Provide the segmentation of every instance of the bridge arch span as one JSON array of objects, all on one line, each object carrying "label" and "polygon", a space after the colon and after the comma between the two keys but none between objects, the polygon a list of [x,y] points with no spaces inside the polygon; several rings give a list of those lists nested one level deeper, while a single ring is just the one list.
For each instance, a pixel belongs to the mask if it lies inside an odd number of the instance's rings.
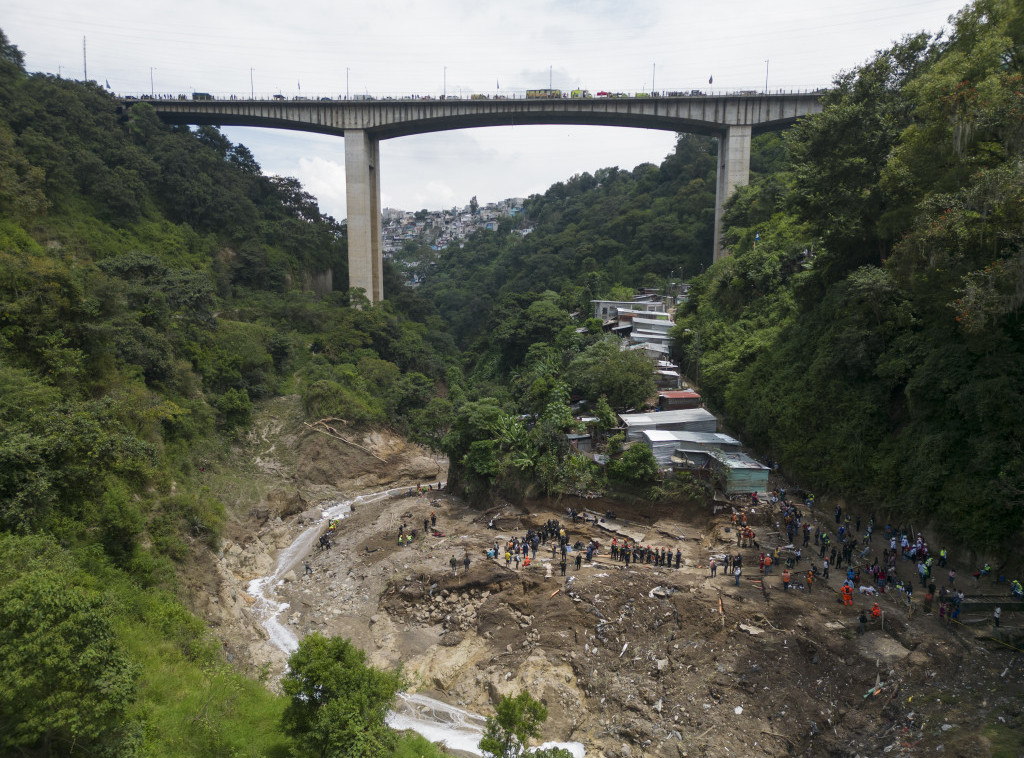
[{"label": "bridge arch span", "polygon": [[[417,134],[478,127],[544,125],[585,125],[641,128],[700,134],[720,138],[716,198],[714,258],[721,258],[721,216],[724,203],[736,188],[749,182],[750,141],[753,134],[788,127],[800,117],[821,111],[820,92],[774,95],[741,93],[737,95],[628,98],[518,99],[284,100],[142,99],[152,105],[164,122],[181,124],[260,127],[303,131],[344,137],[348,218],[350,286],[363,288],[372,303],[383,298],[381,201],[378,171],[381,140]],[[125,99],[126,107],[141,101]]]}]

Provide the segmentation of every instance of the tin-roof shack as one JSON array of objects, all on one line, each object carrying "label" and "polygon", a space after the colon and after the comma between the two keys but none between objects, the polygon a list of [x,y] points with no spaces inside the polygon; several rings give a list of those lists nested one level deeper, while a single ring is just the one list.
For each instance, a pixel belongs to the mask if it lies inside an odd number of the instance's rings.
[{"label": "tin-roof shack", "polygon": [[697,461],[698,467],[705,461],[710,450],[722,450],[738,452],[741,446],[739,441],[723,433],[718,433],[659,430],[646,430],[640,433],[640,440],[650,447],[660,467],[673,464],[673,456],[685,457]]},{"label": "tin-roof shack", "polygon": [[659,393],[659,409],[663,412],[667,411],[697,408],[702,405],[702,399],[699,393],[689,389],[683,390],[665,391]]},{"label": "tin-roof shack", "polygon": [[620,414],[620,419],[627,429],[627,441],[633,441],[638,440],[642,432],[648,430],[690,431],[697,432],[717,432],[717,419],[713,414],[702,408],[689,409],[645,414]]},{"label": "tin-roof shack", "polygon": [[744,453],[739,452],[709,451],[709,465],[713,472],[718,485],[727,495],[738,494],[747,494],[755,492],[764,492],[768,490],[769,468]]}]

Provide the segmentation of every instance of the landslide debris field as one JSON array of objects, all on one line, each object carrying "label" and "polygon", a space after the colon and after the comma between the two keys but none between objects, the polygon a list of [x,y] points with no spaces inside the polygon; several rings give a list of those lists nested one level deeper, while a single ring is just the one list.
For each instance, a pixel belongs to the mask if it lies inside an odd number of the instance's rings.
[{"label": "landslide debris field", "polygon": [[[857,615],[873,601],[858,594],[851,609],[840,604],[837,579],[784,593],[779,575],[760,576],[756,548],[737,548],[728,505],[720,510],[690,504],[629,506],[620,502],[572,500],[475,510],[441,491],[401,496],[358,507],[341,522],[332,548],[300,556],[277,595],[291,606],[280,619],[300,636],[316,631],[352,638],[376,666],[402,665],[412,689],[486,715],[501,695],[527,690],[550,708],[544,738],[583,742],[589,756],[811,756],[1021,755],[1024,726],[1024,655],[991,637],[990,610],[954,628],[916,610],[912,619],[893,594],[880,597],[885,619],[857,635]],[[276,553],[316,517],[327,498],[353,492],[342,485],[344,471],[334,470],[332,482],[279,481],[274,496],[231,525],[238,538],[227,543],[211,580],[195,588],[197,610],[206,613],[240,665],[282,671],[285,656],[269,644],[244,589],[246,582],[270,571]],[[558,518],[570,531],[570,543],[595,539],[603,546],[594,561],[561,577],[548,541],[530,567],[516,570],[484,556],[487,548],[548,521]],[[681,569],[614,563],[607,553],[612,537],[683,550]],[[342,470],[363,452],[308,434],[294,440],[300,458],[316,447],[319,462],[335,454]],[[709,577],[709,555],[742,552],[745,572],[738,587],[731,576]],[[392,465],[376,467],[384,485],[384,470],[408,474],[413,456],[427,469],[420,452],[392,444]],[[613,522],[567,524],[566,507],[617,514]],[[763,507],[750,516],[762,547],[774,544]],[[965,566],[958,581],[970,597],[996,592],[994,586],[976,583]],[[411,546],[397,546],[398,526],[417,530]],[[433,511],[441,537],[423,535],[423,522]],[[1003,612],[1011,641],[1020,613]],[[368,492],[365,461],[354,467]],[[912,577],[910,561],[897,566],[904,580]],[[283,517],[299,500],[305,512]],[[456,575],[448,565],[453,554],[459,561]],[[303,559],[309,559],[312,576],[304,575]],[[278,477],[282,467],[261,465]]]}]

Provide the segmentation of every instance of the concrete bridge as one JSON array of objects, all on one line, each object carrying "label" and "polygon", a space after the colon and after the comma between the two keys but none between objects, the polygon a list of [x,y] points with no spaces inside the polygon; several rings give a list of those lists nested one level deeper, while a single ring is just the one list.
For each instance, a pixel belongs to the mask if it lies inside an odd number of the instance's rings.
[{"label": "concrete bridge", "polygon": [[[724,203],[736,188],[749,182],[750,142],[753,134],[784,128],[803,116],[821,111],[820,92],[783,94],[740,93],[736,94],[642,97],[470,99],[304,100],[211,99],[207,96],[173,99],[140,98],[151,104],[164,121],[177,124],[268,127],[329,134],[345,137],[345,153],[350,287],[362,287],[372,303],[383,298],[382,255],[382,214],[379,177],[379,140],[437,131],[488,126],[546,124],[600,125],[654,129],[702,134],[720,138],[714,241],[714,260],[724,255],[721,244],[721,219]],[[127,106],[141,101],[126,99]]]}]

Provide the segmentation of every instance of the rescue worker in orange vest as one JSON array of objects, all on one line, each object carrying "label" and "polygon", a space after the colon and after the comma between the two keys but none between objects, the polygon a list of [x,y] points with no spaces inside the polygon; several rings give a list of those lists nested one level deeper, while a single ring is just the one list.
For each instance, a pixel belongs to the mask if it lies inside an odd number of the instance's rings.
[{"label": "rescue worker in orange vest", "polygon": [[784,591],[787,591],[789,586],[791,577],[790,570],[787,568],[785,568],[781,575],[783,587]]},{"label": "rescue worker in orange vest", "polygon": [[852,606],[853,604],[852,596],[853,592],[851,587],[847,584],[843,584],[841,591],[843,600],[843,604],[847,606]]},{"label": "rescue worker in orange vest", "polygon": [[771,573],[773,562],[771,554],[765,554],[764,567],[764,573],[767,574]]},{"label": "rescue worker in orange vest", "polygon": [[812,592],[812,587],[815,579],[813,571],[809,570],[806,575],[806,583],[808,592]]},{"label": "rescue worker in orange vest", "polygon": [[871,608],[871,619],[875,620],[879,619],[881,615],[881,609],[876,601]]}]

